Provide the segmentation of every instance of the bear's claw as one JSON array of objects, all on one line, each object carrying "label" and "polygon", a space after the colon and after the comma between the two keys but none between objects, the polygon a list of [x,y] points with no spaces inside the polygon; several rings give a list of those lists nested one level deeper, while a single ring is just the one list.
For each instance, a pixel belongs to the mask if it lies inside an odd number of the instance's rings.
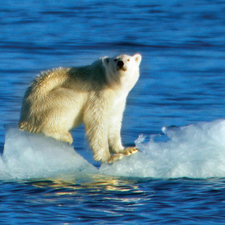
[{"label": "bear's claw", "polygon": [[125,149],[124,150],[122,153],[127,156],[131,155],[140,151],[135,147],[129,147]]},{"label": "bear's claw", "polygon": [[128,156],[138,152],[140,151],[135,147],[129,147],[125,149],[124,148],[123,152],[114,154],[108,159],[107,163],[113,163],[115,161],[119,160],[123,158],[123,156]]}]

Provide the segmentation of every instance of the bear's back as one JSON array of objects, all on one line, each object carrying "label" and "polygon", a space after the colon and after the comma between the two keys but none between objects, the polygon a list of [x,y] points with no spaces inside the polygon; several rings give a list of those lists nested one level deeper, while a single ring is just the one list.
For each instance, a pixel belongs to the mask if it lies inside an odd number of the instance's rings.
[{"label": "bear's back", "polygon": [[31,84],[26,93],[26,97],[35,92],[36,93],[43,94],[47,93],[56,88],[61,87],[73,89],[79,91],[85,91],[98,90],[103,89],[106,83],[105,71],[101,60],[97,60],[91,65],[76,67],[64,68],[62,67],[42,72],[39,76],[38,75],[35,79]]}]

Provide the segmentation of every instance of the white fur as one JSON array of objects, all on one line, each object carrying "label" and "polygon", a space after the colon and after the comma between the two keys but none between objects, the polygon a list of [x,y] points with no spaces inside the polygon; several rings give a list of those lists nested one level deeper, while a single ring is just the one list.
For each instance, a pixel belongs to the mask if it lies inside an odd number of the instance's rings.
[{"label": "white fur", "polygon": [[141,54],[135,54],[134,56],[122,55],[113,58],[105,57],[96,61],[91,65],[82,67],[72,68],[60,68],[42,73],[31,85],[26,92],[24,97],[19,124],[20,129],[30,132],[43,133],[56,139],[67,142],[71,144],[73,140],[69,131],[83,123],[85,124],[86,134],[94,154],[95,160],[105,162],[121,158],[121,154],[117,154],[112,158],[111,153],[115,153],[124,152],[120,133],[123,114],[125,108],[127,95],[136,83],[139,77],[139,67],[141,60]]}]

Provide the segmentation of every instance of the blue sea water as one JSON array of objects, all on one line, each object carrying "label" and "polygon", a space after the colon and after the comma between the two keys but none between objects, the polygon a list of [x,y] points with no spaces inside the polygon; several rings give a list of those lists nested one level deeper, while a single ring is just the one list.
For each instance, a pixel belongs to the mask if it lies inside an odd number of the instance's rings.
[{"label": "blue sea water", "polygon": [[[221,0],[210,1],[206,0],[190,1],[165,0],[149,1],[145,0],[135,1],[88,0],[80,1],[65,0],[61,1],[50,0],[42,1],[22,1],[9,0],[0,5],[0,86],[0,148],[2,154],[0,160],[0,224],[75,224],[79,223],[100,224],[225,224],[225,127],[224,114],[225,78],[225,2]],[[106,55],[111,56],[124,53],[131,54],[141,53],[143,58],[140,69],[141,77],[129,96],[123,122],[122,133],[123,142],[127,146],[136,144],[141,152],[110,165],[97,163],[93,159],[84,134],[84,125],[72,132],[74,142],[72,147],[37,135],[29,135],[17,130],[14,124],[18,122],[22,98],[27,87],[37,74],[44,70],[62,66],[76,66],[89,64],[98,58]]]}]

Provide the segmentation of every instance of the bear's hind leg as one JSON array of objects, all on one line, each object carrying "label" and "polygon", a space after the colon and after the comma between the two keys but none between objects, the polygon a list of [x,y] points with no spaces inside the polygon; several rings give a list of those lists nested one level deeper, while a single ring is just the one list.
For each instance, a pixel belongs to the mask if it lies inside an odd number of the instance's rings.
[{"label": "bear's hind leg", "polygon": [[70,131],[59,131],[61,132],[53,131],[47,131],[43,130],[42,132],[47,136],[48,136],[60,141],[70,143],[68,144],[72,144],[73,140],[73,139],[70,133],[68,132]]}]

